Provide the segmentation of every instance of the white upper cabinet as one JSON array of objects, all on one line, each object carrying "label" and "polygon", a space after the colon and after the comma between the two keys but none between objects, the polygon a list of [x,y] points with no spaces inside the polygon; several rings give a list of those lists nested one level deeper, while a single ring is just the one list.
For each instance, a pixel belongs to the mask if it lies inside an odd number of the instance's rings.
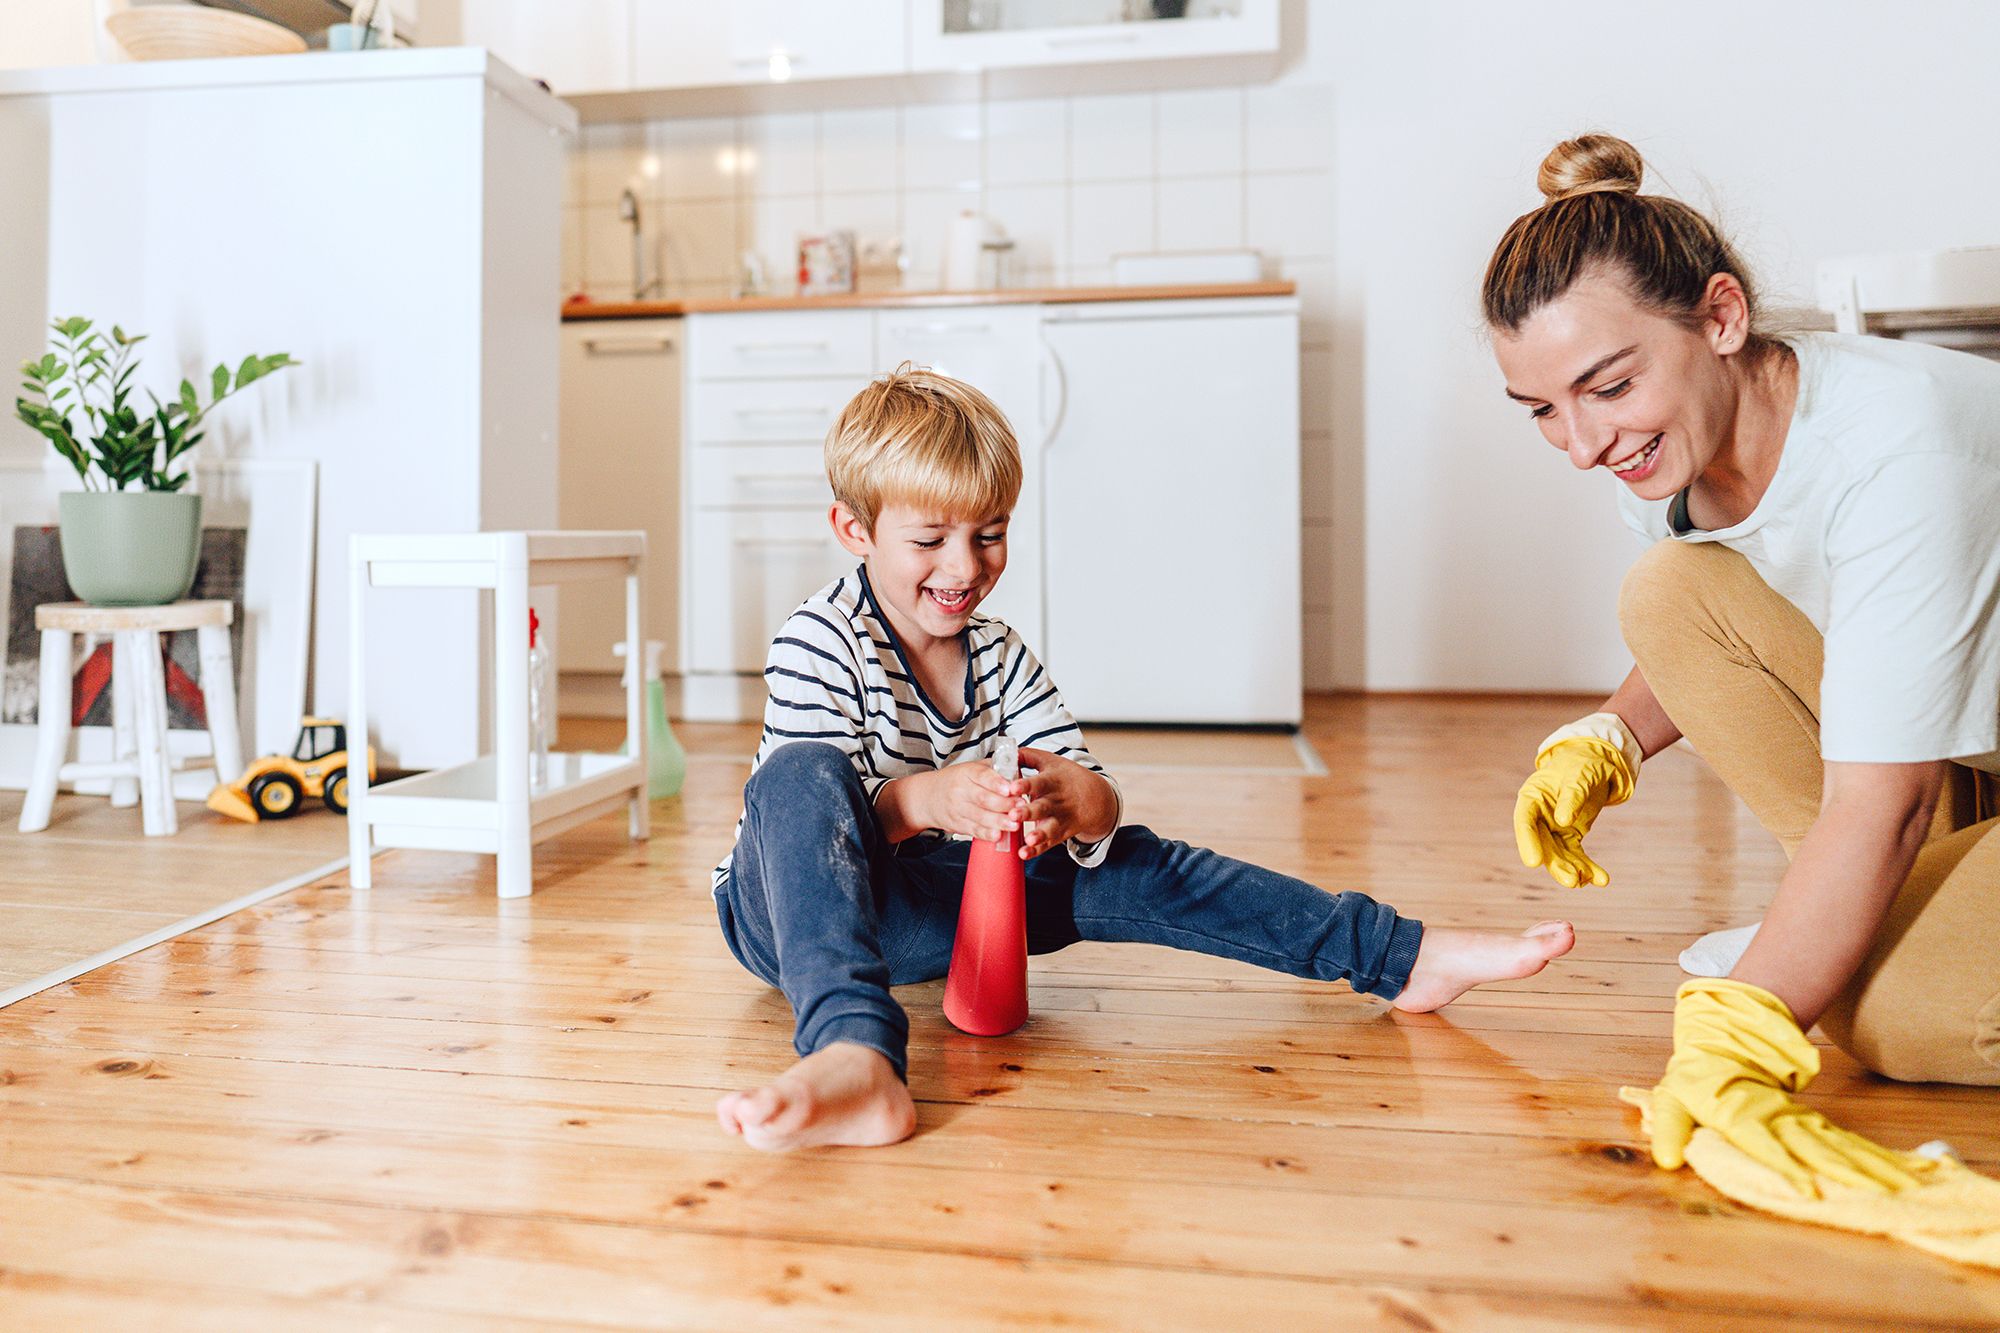
[{"label": "white upper cabinet", "polygon": [[636,85],[642,88],[678,88],[769,83],[902,74],[908,69],[906,0],[733,0],[725,5],[709,0],[633,0],[633,45]]},{"label": "white upper cabinet", "polygon": [[464,45],[483,46],[519,72],[544,81],[559,95],[630,91],[633,86],[632,53],[633,0],[568,0],[560,5],[514,0],[461,0],[460,39]]},{"label": "white upper cabinet", "polygon": [[918,72],[990,69],[1276,52],[1279,38],[1278,0],[909,0],[911,70]]}]

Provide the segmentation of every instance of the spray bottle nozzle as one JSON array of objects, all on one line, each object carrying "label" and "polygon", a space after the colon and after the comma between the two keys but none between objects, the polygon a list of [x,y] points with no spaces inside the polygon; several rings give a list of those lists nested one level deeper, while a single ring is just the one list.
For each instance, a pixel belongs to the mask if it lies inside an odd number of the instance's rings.
[{"label": "spray bottle nozzle", "polygon": [[[644,670],[644,680],[663,680],[663,671],[665,644],[661,640],[649,639],[645,641]],[[629,686],[631,682],[631,671],[634,664],[627,641],[621,641],[613,645],[614,654],[628,663],[621,677],[621,686]]]},{"label": "spray bottle nozzle", "polygon": [[1014,739],[1003,736],[996,741],[992,763],[997,775],[1009,780],[1018,779],[1020,770],[1019,761],[1018,744]]}]

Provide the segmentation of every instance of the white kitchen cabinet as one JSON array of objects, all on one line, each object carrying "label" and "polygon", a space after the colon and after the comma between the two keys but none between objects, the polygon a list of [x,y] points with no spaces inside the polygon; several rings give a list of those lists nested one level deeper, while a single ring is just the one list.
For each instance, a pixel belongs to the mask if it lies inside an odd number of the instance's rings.
[{"label": "white kitchen cabinet", "polygon": [[825,431],[854,390],[906,360],[967,380],[992,398],[1013,425],[1023,453],[1024,486],[1010,526],[1009,568],[986,608],[1020,630],[1084,721],[1297,725],[1302,709],[1297,302],[1287,296],[1232,299],[699,314],[688,319],[682,665],[687,716],[714,719],[755,718],[762,705],[761,671],[771,635],[802,599],[855,564],[830,533],[821,452]]},{"label": "white kitchen cabinet", "polygon": [[841,408],[866,383],[874,363],[874,311],[846,309],[693,314],[685,320],[684,519],[681,667],[683,715],[700,721],[756,717],[761,711],[762,671],[771,637],[798,603],[856,563],[835,541],[826,515],[832,496],[823,476],[823,439]]},{"label": "white kitchen cabinet", "polygon": [[1042,455],[1046,634],[1042,654],[1073,713],[1082,721],[1298,724],[1302,710],[1297,304],[1291,298],[1092,303],[1045,308],[1042,335],[1058,369],[1061,395]]},{"label": "white kitchen cabinet", "polygon": [[[563,325],[559,433],[559,512],[564,530],[637,530],[646,533],[648,557],[645,616],[649,635],[667,643],[666,662],[678,660],[679,550],[681,535],[681,319],[576,320]],[[565,586],[551,629],[567,700],[597,700],[622,708],[609,679],[624,668],[610,646],[622,640],[625,614],[622,588],[600,580]]]},{"label": "white kitchen cabinet", "polygon": [[877,363],[881,371],[892,370],[906,360],[963,380],[986,394],[1010,421],[1022,451],[1023,487],[1009,525],[1008,570],[982,609],[1012,624],[1038,652],[1042,636],[1042,552],[1040,446],[1046,430],[1042,376],[1046,365],[1037,339],[1041,313],[1036,305],[1020,305],[940,309],[883,309],[876,312]]},{"label": "white kitchen cabinet", "polygon": [[[684,685],[701,698],[706,676],[740,673],[760,675],[776,631],[805,598],[859,563],[835,540],[824,504],[809,508],[699,509],[690,516],[690,543],[714,559],[690,562],[720,571],[723,577],[697,580],[689,586]],[[710,691],[728,699],[734,690]]]},{"label": "white kitchen cabinet", "polygon": [[1123,0],[909,0],[910,67],[913,72],[996,69],[1090,63],[1145,61],[1191,57],[1274,53],[1279,45],[1279,0],[1189,0],[1184,18],[1127,20]]},{"label": "white kitchen cabinet", "polygon": [[636,87],[665,89],[903,74],[908,67],[904,0],[843,0],[837,5],[821,0],[732,0],[724,6],[709,0],[634,0],[632,46]]},{"label": "white kitchen cabinet", "polygon": [[465,45],[484,47],[521,72],[544,81],[559,95],[623,92],[633,88],[632,36],[634,0],[567,0],[559,5],[526,0],[461,0],[459,39]]}]

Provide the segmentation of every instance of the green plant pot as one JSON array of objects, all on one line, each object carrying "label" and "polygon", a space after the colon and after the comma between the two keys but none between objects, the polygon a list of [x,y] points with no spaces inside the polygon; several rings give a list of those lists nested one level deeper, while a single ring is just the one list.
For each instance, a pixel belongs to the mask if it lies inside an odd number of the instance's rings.
[{"label": "green plant pot", "polygon": [[176,492],[65,492],[59,496],[60,535],[64,569],[72,591],[82,600],[101,606],[144,606],[168,604],[184,597],[192,586],[200,549],[201,496]]}]

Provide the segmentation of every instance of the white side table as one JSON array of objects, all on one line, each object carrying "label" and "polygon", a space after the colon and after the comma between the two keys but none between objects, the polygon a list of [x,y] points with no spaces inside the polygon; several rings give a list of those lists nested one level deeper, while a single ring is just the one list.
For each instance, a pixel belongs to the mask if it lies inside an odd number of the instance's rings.
[{"label": "white side table", "polygon": [[[112,778],[111,804],[130,807],[137,793],[145,835],[162,836],[178,832],[171,776],[178,766],[168,752],[168,719],[160,634],[191,629],[197,634],[203,700],[219,782],[233,781],[243,770],[239,732],[230,628],[234,605],[223,600],[194,600],[147,607],[102,607],[79,603],[50,603],[36,607],[35,622],[41,636],[36,760],[19,820],[20,832],[38,832],[48,827],[58,783],[94,778]],[[79,632],[113,635],[112,696],[114,759],[96,763],[65,763],[72,727],[72,640]]]},{"label": "white side table", "polygon": [[528,684],[528,588],[610,576],[625,579],[627,641],[643,644],[641,571],[646,546],[643,532],[515,532],[352,537],[350,541],[350,702],[346,722],[355,744],[366,744],[365,594],[370,587],[490,589],[493,595],[494,671],[492,752],[469,762],[371,787],[360,767],[349,773],[350,885],[370,888],[372,846],[483,852],[497,856],[497,894],[506,899],[532,893],[532,844],[626,805],[632,839],[649,837],[641,672],[627,680],[627,754],[550,753],[548,785],[531,789]]}]

